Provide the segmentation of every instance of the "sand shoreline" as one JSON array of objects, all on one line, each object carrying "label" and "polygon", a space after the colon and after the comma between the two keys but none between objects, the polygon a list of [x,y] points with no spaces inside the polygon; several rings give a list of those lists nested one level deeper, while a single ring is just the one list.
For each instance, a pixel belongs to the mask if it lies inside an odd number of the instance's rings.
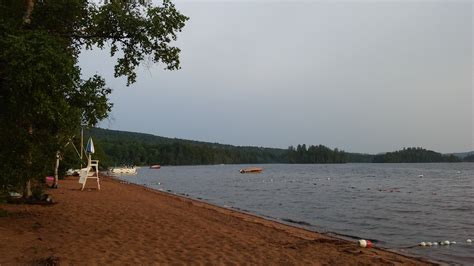
[{"label": "sand shoreline", "polygon": [[[132,183],[125,181],[113,176],[109,176],[107,177],[116,182],[125,182],[124,184],[130,185],[149,190],[149,191],[166,194],[172,197],[184,198],[184,199],[192,201],[209,206],[213,209],[221,209],[229,211],[232,213],[241,214],[253,217],[257,219],[262,219],[266,221],[275,223],[280,225],[284,227],[289,227],[302,230],[311,233],[320,234],[320,235],[356,244],[356,236],[350,236],[339,234],[336,232],[330,232],[324,233],[313,230],[306,228],[304,224],[299,224],[300,221],[286,221],[282,219],[278,219],[273,217],[259,215],[246,210],[232,207],[221,206],[207,202],[205,200],[197,198],[197,199],[192,197],[188,195],[169,190],[158,190],[150,187]],[[445,262],[441,261],[437,261],[403,252],[397,250],[389,249],[382,247],[376,247],[376,249],[380,249],[398,255],[412,259],[418,259],[424,262],[435,264],[444,264]]]},{"label": "sand shoreline", "polygon": [[0,205],[1,208],[10,212],[9,216],[0,218],[0,265],[34,263],[50,258],[55,259],[62,264],[123,264],[134,263],[147,264],[277,264],[393,264],[413,265],[432,264],[429,260],[415,258],[381,249],[361,249],[355,243],[336,237],[318,233],[238,210],[216,206],[196,199],[132,184],[124,184],[120,180],[107,177],[101,179],[102,191],[96,191],[94,182],[87,183],[88,190],[81,192],[76,178],[71,177],[60,182],[60,188],[48,191],[58,203],[52,206],[10,205]]}]

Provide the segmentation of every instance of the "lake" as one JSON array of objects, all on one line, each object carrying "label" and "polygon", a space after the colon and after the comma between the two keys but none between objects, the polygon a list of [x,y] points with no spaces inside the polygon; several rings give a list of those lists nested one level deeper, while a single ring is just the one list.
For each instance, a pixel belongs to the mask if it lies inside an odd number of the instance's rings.
[{"label": "lake", "polygon": [[[472,265],[474,261],[474,244],[466,243],[467,239],[474,239],[474,163],[438,163],[434,164],[349,164],[327,165],[316,164],[306,165],[272,164],[256,165],[265,169],[262,174],[240,174],[238,170],[250,165],[174,166],[165,166],[158,170],[140,168],[137,176],[122,176],[121,178],[130,182],[199,199],[220,206],[238,209],[323,233],[333,232],[354,240],[361,238],[374,240],[375,245],[414,255],[455,263]],[[455,245],[424,247],[416,246],[421,242],[437,242],[446,240],[457,241]]]}]

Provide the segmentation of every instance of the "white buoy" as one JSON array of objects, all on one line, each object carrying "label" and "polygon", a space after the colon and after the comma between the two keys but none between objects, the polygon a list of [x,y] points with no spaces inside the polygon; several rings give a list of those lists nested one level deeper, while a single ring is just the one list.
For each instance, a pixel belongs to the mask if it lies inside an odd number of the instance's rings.
[{"label": "white buoy", "polygon": [[365,248],[371,248],[373,245],[371,241],[370,240],[366,240],[362,239],[358,241],[359,246]]},{"label": "white buoy", "polygon": [[468,243],[472,243],[472,240],[471,239],[467,239],[466,242]]},{"label": "white buoy", "polygon": [[432,246],[432,242],[427,242],[426,245],[428,246]]},{"label": "white buoy", "polygon": [[458,242],[454,241],[451,241],[451,244],[456,244]]},{"label": "white buoy", "polygon": [[421,174],[417,176],[420,178],[425,177],[423,176],[425,175]]},{"label": "white buoy", "polygon": [[438,242],[433,242],[433,245],[436,246],[438,245]]},{"label": "white buoy", "polygon": [[450,245],[451,244],[450,241],[446,240],[444,242],[445,245]]},{"label": "white buoy", "polygon": [[439,244],[441,245],[445,245],[444,241],[440,241]]},{"label": "white buoy", "polygon": [[426,247],[426,243],[425,242],[421,242],[419,245],[424,247],[425,245]]}]

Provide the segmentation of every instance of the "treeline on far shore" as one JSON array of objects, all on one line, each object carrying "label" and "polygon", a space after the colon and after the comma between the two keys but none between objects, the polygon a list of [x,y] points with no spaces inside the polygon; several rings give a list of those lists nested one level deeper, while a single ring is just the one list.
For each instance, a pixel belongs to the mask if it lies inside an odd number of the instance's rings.
[{"label": "treeline on far shore", "polygon": [[[126,165],[151,165],[155,164],[168,165],[199,165],[224,164],[295,163],[383,163],[440,162],[458,162],[462,161],[459,157],[452,155],[446,155],[421,148],[405,148],[398,151],[375,155],[345,152],[336,148],[332,149],[322,145],[308,146],[301,144],[295,147],[291,146],[287,149],[238,146],[162,137],[148,134],[119,131],[96,128],[85,131],[85,137],[92,136],[96,147],[95,158],[100,160],[103,167]],[[75,167],[78,161],[72,150],[65,153],[63,167]],[[465,161],[474,161],[474,154],[465,157]]]},{"label": "treeline on far shore", "polygon": [[463,161],[468,162],[474,162],[474,153],[470,154],[464,157],[463,160]]},{"label": "treeline on far shore", "polygon": [[[98,128],[92,128],[85,131],[85,141],[91,135],[95,144],[96,152],[93,157],[100,160],[102,167],[126,165],[200,165],[223,164],[252,164],[275,163],[343,163],[347,162],[345,151],[335,149],[331,149],[322,145],[314,146],[299,145],[285,149],[228,145],[222,144],[162,137],[148,134],[110,130]],[[63,167],[74,167],[79,161],[71,148],[64,157]]]},{"label": "treeline on far shore", "polygon": [[373,161],[375,163],[419,163],[442,162],[461,162],[462,160],[458,157],[452,154],[446,155],[432,151],[424,149],[420,147],[414,147],[412,148],[404,148],[401,150],[378,155],[374,156]]}]

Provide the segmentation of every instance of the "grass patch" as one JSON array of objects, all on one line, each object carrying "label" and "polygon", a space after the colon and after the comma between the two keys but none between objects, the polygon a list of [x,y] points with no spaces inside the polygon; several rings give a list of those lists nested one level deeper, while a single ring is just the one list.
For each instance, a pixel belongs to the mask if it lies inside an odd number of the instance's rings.
[{"label": "grass patch", "polygon": [[0,217],[7,217],[8,216],[8,212],[5,210],[0,209]]}]

